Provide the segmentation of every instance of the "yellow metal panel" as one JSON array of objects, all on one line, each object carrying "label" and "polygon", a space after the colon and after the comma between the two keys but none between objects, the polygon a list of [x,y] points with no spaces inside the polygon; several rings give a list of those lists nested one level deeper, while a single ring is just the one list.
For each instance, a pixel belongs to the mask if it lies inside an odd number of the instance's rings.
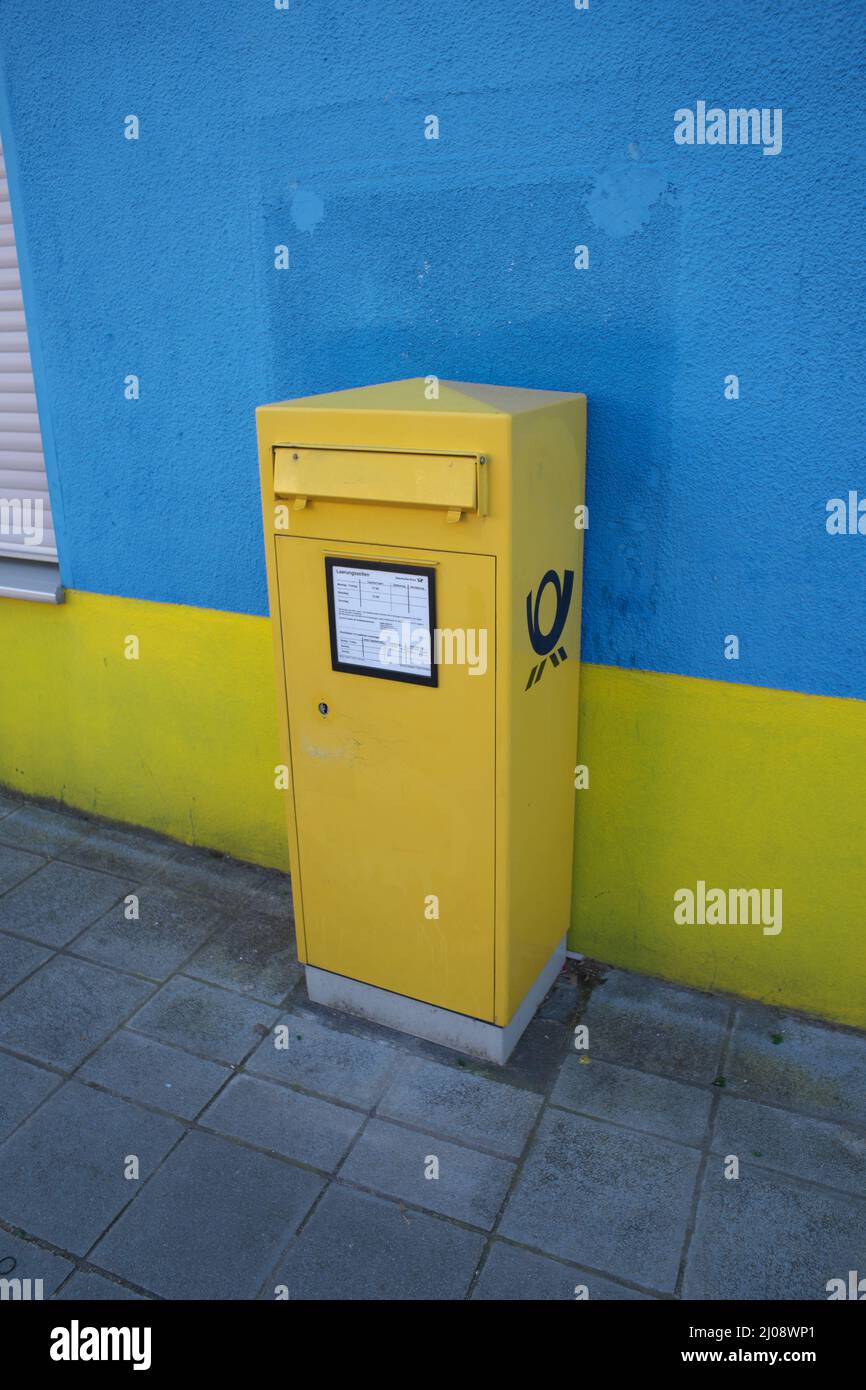
[{"label": "yellow metal panel", "polygon": [[473,511],[477,508],[477,458],[405,452],[293,447],[275,449],[274,490],[276,497],[301,497]]},{"label": "yellow metal panel", "polygon": [[[373,534],[378,543],[501,555],[508,548],[508,466],[511,417],[476,404],[477,414],[435,411],[425,406],[423,382],[407,383],[418,410],[341,408],[314,410],[307,404],[264,405],[257,410],[265,535],[329,536],[368,542]],[[319,499],[299,511],[293,500],[275,499],[274,456],[288,441],[318,449],[408,453],[423,448],[423,456],[440,455],[446,457],[485,456],[486,463],[478,467],[477,510],[462,511],[460,524],[448,523],[448,507],[377,505],[375,511],[349,498]],[[269,588],[273,594],[274,575],[269,572]],[[374,395],[387,389],[369,388]],[[356,398],[364,392],[349,392]]]},{"label": "yellow metal panel", "polygon": [[[375,413],[380,416],[422,408],[427,415],[452,414],[484,414],[509,413],[509,388],[487,388],[488,396],[484,401],[468,395],[465,384],[431,378],[412,378],[295,399],[277,404],[292,411],[294,415],[307,410],[332,417],[358,411]],[[274,407],[266,406],[259,409],[269,410]]]},{"label": "yellow metal panel", "polygon": [[[295,537],[275,541],[298,841],[298,869],[303,896],[307,962],[419,1000],[490,1021],[493,1015],[494,947],[494,792],[495,716],[493,652],[495,562],[490,558],[381,547],[346,546]],[[436,688],[332,670],[325,575],[325,555],[436,567],[437,620],[443,629],[485,630],[492,661],[483,674],[471,674],[468,665],[441,664]]]},{"label": "yellow metal panel", "polygon": [[[573,395],[542,410],[518,415],[512,422],[512,506],[515,519],[509,563],[512,612],[511,650],[504,668],[500,704],[501,761],[508,774],[501,795],[512,810],[511,833],[501,867],[511,927],[497,956],[497,1021],[508,1022],[569,925],[578,710],[583,531],[575,528],[575,508],[584,502],[585,399]],[[559,581],[571,574],[572,591],[565,622],[552,654],[543,659],[532,649],[526,616],[527,595],[534,601],[544,577],[552,572]],[[555,619],[554,583],[548,582],[542,590],[538,616],[543,630],[549,632]],[[534,670],[536,678],[528,689],[527,682]]]}]

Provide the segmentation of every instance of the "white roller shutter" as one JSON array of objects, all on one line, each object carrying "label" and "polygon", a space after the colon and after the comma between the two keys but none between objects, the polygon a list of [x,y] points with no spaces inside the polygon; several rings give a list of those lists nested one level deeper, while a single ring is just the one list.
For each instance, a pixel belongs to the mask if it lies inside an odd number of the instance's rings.
[{"label": "white roller shutter", "polygon": [[23,304],[5,164],[0,143],[0,556],[56,562],[57,556]]}]

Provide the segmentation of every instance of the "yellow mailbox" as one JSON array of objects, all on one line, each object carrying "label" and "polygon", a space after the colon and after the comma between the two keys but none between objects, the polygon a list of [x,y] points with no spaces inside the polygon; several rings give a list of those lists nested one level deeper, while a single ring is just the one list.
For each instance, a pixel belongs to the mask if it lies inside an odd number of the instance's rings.
[{"label": "yellow mailbox", "polygon": [[264,525],[284,756],[290,774],[289,835],[298,945],[311,999],[503,1063],[562,966],[570,912],[577,729],[586,401],[583,395],[448,382],[426,377],[261,406],[257,411]]}]

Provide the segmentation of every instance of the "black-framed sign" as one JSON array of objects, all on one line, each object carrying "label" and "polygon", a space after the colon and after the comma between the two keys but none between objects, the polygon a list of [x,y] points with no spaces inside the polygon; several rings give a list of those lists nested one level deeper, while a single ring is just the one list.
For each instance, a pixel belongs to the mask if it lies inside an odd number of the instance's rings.
[{"label": "black-framed sign", "polygon": [[433,686],[438,686],[438,669],[435,661],[434,642],[436,616],[434,567],[327,556],[325,562],[332,670],[359,675]]}]

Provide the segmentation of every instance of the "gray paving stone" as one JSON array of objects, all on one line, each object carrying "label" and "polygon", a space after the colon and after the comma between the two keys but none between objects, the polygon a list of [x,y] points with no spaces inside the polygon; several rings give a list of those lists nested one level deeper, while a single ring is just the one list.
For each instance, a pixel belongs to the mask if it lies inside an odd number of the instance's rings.
[{"label": "gray paving stone", "polygon": [[265,1039],[247,1064],[247,1070],[367,1109],[371,1108],[381,1096],[389,1076],[404,1054],[387,1044],[333,1029],[301,1015],[289,1014],[280,1018],[280,1029],[285,1025],[287,1047],[274,1046],[283,1036],[272,1033]]},{"label": "gray paving stone", "polygon": [[252,899],[258,911],[284,922],[288,920],[291,926],[292,939],[294,944],[294,911],[291,881],[289,874],[278,870],[260,868],[258,872]]},{"label": "gray paving stone", "polygon": [[231,1074],[230,1067],[203,1059],[139,1034],[123,1029],[116,1033],[82,1066],[79,1075],[135,1101],[154,1106],[189,1120],[194,1118]]},{"label": "gray paving stone", "polygon": [[206,897],[222,907],[235,910],[251,903],[258,896],[264,893],[267,881],[264,877],[268,872],[255,865],[233,859],[198,846],[179,846],[174,854],[161,864],[155,876],[159,882],[178,889]]},{"label": "gray paving stone", "polygon": [[556,1021],[568,1026],[572,1025],[576,1018],[579,1007],[579,997],[574,978],[562,972],[558,978],[553,988],[543,1002],[539,1010],[539,1017]]},{"label": "gray paving stone", "polygon": [[697,1151],[560,1110],[546,1111],[499,1228],[508,1238],[660,1292],[674,1291],[700,1157]]},{"label": "gray paving stone", "polygon": [[537,1017],[532,1019],[505,1066],[469,1062],[473,1070],[487,1075],[492,1079],[543,1093],[548,1091],[560,1069],[569,1041],[569,1033],[562,1023],[555,1020]]},{"label": "gray paving stone", "polygon": [[93,1272],[76,1272],[72,1277],[54,1297],[55,1301],[115,1301],[119,1300],[144,1301],[143,1296]]},{"label": "gray paving stone", "polygon": [[[139,1193],[143,1183],[183,1132],[175,1121],[156,1115],[73,1081],[63,1086],[0,1147],[0,1217],[10,1224],[82,1256],[119,1211]],[[124,1162],[129,1155],[139,1156],[141,1181],[124,1178]]]},{"label": "gray paving stone", "polygon": [[250,1076],[242,1075],[234,1078],[199,1119],[201,1125],[303,1163],[332,1172],[345,1154],[364,1120],[363,1114]]},{"label": "gray paving stone", "polygon": [[82,840],[92,832],[92,824],[71,814],[55,811],[27,803],[3,818],[0,824],[0,839],[3,843],[48,856],[54,856],[73,844]]},{"label": "gray paving stone", "polygon": [[842,1125],[768,1107],[756,1102],[723,1095],[716,1117],[711,1148],[718,1154],[736,1155],[743,1161],[780,1170],[798,1178],[817,1182],[861,1196],[866,1196],[866,1138]]},{"label": "gray paving stone", "polygon": [[131,1013],[151,991],[152,986],[142,981],[64,956],[55,956],[9,994],[0,1003],[0,1044],[38,1060],[66,1069],[73,1068]]},{"label": "gray paving stone", "polygon": [[60,1085],[61,1079],[57,1074],[46,1071],[6,1053],[0,1053],[0,1143],[24,1119],[54,1090]]},{"label": "gray paving stone", "polygon": [[[340,1172],[340,1178],[486,1229],[492,1228],[515,1171],[513,1163],[384,1121],[372,1119],[367,1126]],[[425,1177],[431,1156],[438,1160],[438,1177]]]},{"label": "gray paving stone", "polygon": [[847,1280],[849,1271],[858,1270],[863,1276],[866,1244],[866,1202],[798,1184],[781,1175],[772,1175],[741,1163],[739,1180],[725,1179],[722,1161],[709,1165],[703,1181],[694,1234],[690,1248],[683,1289],[684,1299],[715,1299],[827,1300],[827,1282],[835,1277]]},{"label": "gray paving stone", "polygon": [[321,1177],[213,1136],[191,1132],[93,1251],[93,1262],[139,1286],[171,1299],[248,1299],[255,1296],[290,1237],[322,1189]]},{"label": "gray paving stone", "polygon": [[483,1248],[484,1237],[427,1214],[402,1209],[399,1205],[358,1191],[332,1185],[299,1236],[294,1239],[274,1279],[275,1285],[287,1285],[290,1300],[392,1300],[451,1300],[464,1298]]},{"label": "gray paving stone", "polygon": [[294,955],[294,920],[291,881],[287,873],[236,860],[201,848],[185,846],[181,848],[161,873],[161,880],[188,891],[205,893],[216,901],[237,906],[248,905],[258,913],[289,924]]},{"label": "gray paving stone", "polygon": [[473,1301],[529,1301],[576,1300],[579,1288],[581,1300],[596,1301],[646,1301],[647,1296],[607,1280],[591,1272],[570,1267],[527,1250],[496,1241],[492,1246],[472,1295]]},{"label": "gray paving stone", "polygon": [[611,972],[604,983],[594,989],[584,1019],[589,1027],[589,1051],[592,1056],[693,1082],[713,1082],[718,1075],[725,1031],[731,1007],[729,1002],[709,995],[664,984],[657,980],[620,972]]},{"label": "gray paving stone", "polygon": [[706,1135],[712,1098],[711,1092],[666,1078],[625,1068],[597,1060],[582,1061],[573,1052],[564,1062],[551,1096],[553,1104],[633,1128],[677,1140],[685,1144],[700,1146]]},{"label": "gray paving stone", "polygon": [[[97,826],[0,790],[0,995],[0,1043],[56,1066],[70,1067],[106,1038],[81,1075],[102,1087],[187,1120],[201,1114],[232,1070],[195,1052],[234,1062],[256,1048],[244,1070],[203,1114],[201,1123],[241,1142],[200,1133],[187,1136],[145,1186],[122,1180],[122,1157],[150,1146],[152,1170],[182,1130],[173,1121],[0,1052],[0,1218],[58,1244],[80,1253],[134,1196],[104,1243],[140,1271],[116,1274],[166,1297],[253,1298],[291,1240],[284,1276],[293,1298],[463,1298],[483,1248],[483,1238],[406,1203],[490,1230],[512,1164],[496,1154],[519,1152],[527,1096],[533,1120],[548,1078],[564,1062],[542,1125],[504,1217],[501,1232],[532,1251],[494,1238],[474,1299],[574,1299],[575,1284],[587,1284],[591,1299],[642,1299],[613,1278],[666,1292],[683,1244],[694,1155],[711,1095],[720,1101],[686,1277],[685,1298],[827,1298],[826,1281],[863,1269],[866,1118],[866,1037],[787,1017],[755,1003],[740,1006],[722,1092],[680,1084],[716,1079],[729,1002],[616,971],[594,991],[589,1011],[591,1062],[563,1049],[577,996],[562,978],[503,1074],[451,1067],[439,1049],[293,1012],[287,1017],[289,1051],[257,1038],[297,979],[289,876],[172,844],[141,830]],[[137,1298],[112,1278],[83,1271],[0,1229],[0,1278],[7,1247],[24,1254],[15,1274],[46,1277],[45,1295],[65,1300]],[[143,941],[140,921],[111,930],[109,909],[130,891],[152,894],[165,914],[160,931]],[[177,968],[201,979],[176,979],[150,1001],[150,986],[76,958],[81,955],[162,977]],[[300,1237],[291,1236],[321,1190],[321,1179],[293,1164],[333,1169],[355,1135],[357,1143]],[[379,1102],[413,1129],[375,1117],[357,1138],[362,1115],[292,1088],[367,1109]],[[721,1167],[726,1153],[739,1153],[742,1177],[726,1182]],[[168,885],[203,894],[184,916],[168,909],[191,900]],[[439,1180],[422,1178],[428,1153],[440,1159]],[[146,998],[130,1030],[105,1037]],[[72,955],[51,960],[47,951],[76,939]],[[208,936],[187,935],[195,920],[215,922]],[[518,1101],[516,1126],[502,1095]],[[248,1143],[282,1156],[255,1154]]]},{"label": "gray paving stone", "polygon": [[0,791],[0,817],[3,817],[20,808],[25,799],[18,793],[7,787],[3,787]]},{"label": "gray paving stone", "polygon": [[0,996],[6,994],[51,957],[52,953],[44,948],[16,937],[0,934]]},{"label": "gray paving stone", "polygon": [[132,1029],[182,1047],[215,1060],[235,1064],[242,1060],[263,1034],[272,1028],[278,1016],[274,1009],[238,994],[185,978],[175,978],[162,987],[129,1022]]},{"label": "gray paving stone", "polygon": [[28,877],[45,863],[44,858],[38,855],[26,852],[20,849],[0,844],[0,893],[4,893],[16,884]]},{"label": "gray paving stone", "polygon": [[866,1124],[866,1034],[847,1032],[783,1016],[763,1006],[744,1004],[738,1008],[726,1072],[727,1086],[754,1098],[834,1118]]},{"label": "gray paving stone", "polygon": [[64,946],[130,890],[127,881],[55,860],[47,864],[24,882],[0,898],[0,927],[58,948]]},{"label": "gray paving stone", "polygon": [[510,1157],[519,1157],[542,1103],[540,1095],[496,1082],[471,1072],[412,1057],[406,1060],[391,1082],[379,1106],[380,1115],[404,1120],[443,1135],[487,1148]]},{"label": "gray paving stone", "polygon": [[[29,1291],[32,1301],[39,1301],[40,1291],[43,1299],[48,1299],[74,1268],[72,1262],[42,1248],[34,1243],[0,1230],[0,1278],[12,1280],[31,1280]],[[28,1291],[25,1285],[20,1290],[22,1295]],[[38,1279],[42,1281],[41,1291],[37,1284]]]},{"label": "gray paving stone", "polygon": [[185,966],[184,973],[279,1005],[301,977],[301,970],[295,959],[294,930],[290,920],[280,922],[247,909],[238,919],[221,927]]},{"label": "gray paving stone", "polygon": [[143,882],[154,878],[178,851],[176,846],[143,830],[127,827],[97,827],[87,838],[63,850],[60,857],[66,861],[76,863],[92,869]]},{"label": "gray paving stone", "polygon": [[211,904],[162,887],[147,884],[136,890],[139,901],[139,916],[137,920],[127,919],[124,902],[118,903],[75,941],[74,952],[121,969],[136,972],[154,979],[164,980],[182,965],[223,923],[223,917]]}]

